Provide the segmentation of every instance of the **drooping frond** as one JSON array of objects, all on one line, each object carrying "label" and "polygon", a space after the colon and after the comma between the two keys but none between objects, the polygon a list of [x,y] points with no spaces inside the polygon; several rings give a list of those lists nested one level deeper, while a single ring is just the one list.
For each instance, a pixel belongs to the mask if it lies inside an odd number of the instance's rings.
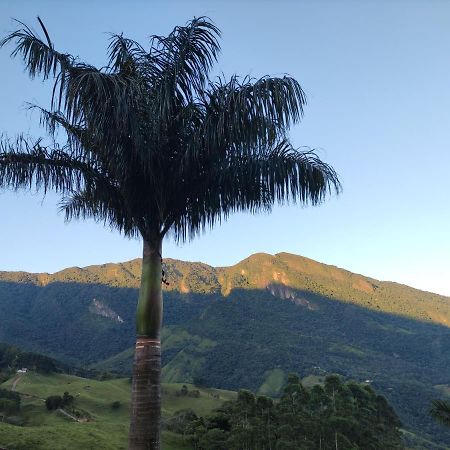
[{"label": "drooping frond", "polygon": [[107,184],[103,189],[97,189],[92,186],[87,186],[84,190],[73,192],[68,196],[64,197],[60,204],[60,209],[65,215],[66,220],[91,218],[112,228],[117,229],[126,236],[131,237],[137,237],[141,232],[139,227],[128,208],[125,200],[123,199],[119,190]]},{"label": "drooping frond", "polygon": [[339,192],[341,188],[337,174],[332,167],[322,162],[313,151],[301,151],[294,149],[287,140],[283,139],[270,148],[260,147],[252,151],[238,152],[230,151],[225,158],[207,159],[197,170],[185,175],[184,183],[191,188],[186,189],[181,185],[172,198],[172,215],[167,218],[166,229],[172,228],[174,235],[181,241],[191,238],[200,231],[226,218],[233,212],[244,211],[255,213],[261,210],[271,210],[272,206],[286,202],[317,205],[332,191]]},{"label": "drooping frond", "polygon": [[93,66],[76,60],[72,55],[57,52],[42,21],[38,19],[45,36],[45,42],[25,24],[18,22],[24,27],[6,36],[0,43],[0,47],[13,41],[17,44],[11,56],[21,55],[31,78],[40,75],[45,79],[51,77],[55,78],[52,100],[52,109],[59,110],[64,107],[65,116],[74,124],[89,122],[93,127],[104,128],[108,126],[119,127],[130,118],[130,112],[136,105],[136,91],[141,87],[135,83],[131,83],[127,75],[99,70]]},{"label": "drooping frond", "polygon": [[0,48],[9,42],[16,41],[16,48],[12,51],[11,56],[21,55],[29,74],[31,78],[41,75],[43,79],[47,79],[51,76],[56,77],[58,73],[67,71],[75,63],[75,58],[69,54],[61,53],[55,50],[43,23],[38,16],[38,20],[43,30],[46,37],[46,43],[41,40],[28,26],[21,22],[17,21],[23,28],[13,32],[0,41]]},{"label": "drooping frond", "polygon": [[450,403],[442,400],[432,400],[432,408],[430,412],[432,417],[443,424],[450,427]]},{"label": "drooping frond", "polygon": [[50,149],[42,145],[41,140],[31,141],[20,137],[13,141],[6,139],[0,139],[0,187],[10,187],[14,189],[23,188],[30,188],[42,189],[44,193],[51,189],[63,193],[82,187],[87,179],[94,183],[104,178],[94,168],[84,156],[72,154],[65,148],[54,148]]},{"label": "drooping frond", "polygon": [[45,127],[48,132],[55,140],[58,129],[60,128],[64,130],[67,136],[68,142],[74,153],[80,154],[84,152],[89,153],[92,149],[95,136],[88,132],[86,128],[82,126],[72,124],[62,112],[53,112],[33,104],[29,104],[29,110],[38,110],[40,114],[40,124]]},{"label": "drooping frond", "polygon": [[225,150],[231,146],[241,148],[245,147],[252,148],[258,145],[270,145],[282,135],[290,125],[299,121],[303,114],[303,108],[306,103],[306,97],[299,83],[291,77],[275,78],[264,77],[255,81],[247,77],[241,80],[237,76],[233,76],[228,82],[220,78],[217,82],[211,83],[208,90],[202,94],[202,105],[205,111],[204,129],[198,130],[199,138],[203,140],[208,147],[216,151],[225,145]]},{"label": "drooping frond", "polygon": [[139,69],[139,67],[146,58],[147,54],[142,46],[136,41],[126,38],[121,34],[111,34],[110,43],[108,47],[109,55],[109,66],[114,72],[127,71],[127,70],[132,71]]}]

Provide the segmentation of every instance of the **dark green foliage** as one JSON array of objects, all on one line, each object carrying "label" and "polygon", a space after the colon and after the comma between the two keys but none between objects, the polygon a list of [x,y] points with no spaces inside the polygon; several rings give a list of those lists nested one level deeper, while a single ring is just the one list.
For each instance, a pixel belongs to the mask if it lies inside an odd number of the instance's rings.
[{"label": "dark green foliage", "polygon": [[196,390],[191,390],[189,391],[188,387],[185,385],[183,385],[180,390],[177,390],[176,392],[176,396],[181,396],[183,397],[188,396],[193,398],[197,398],[200,397],[200,391],[195,389]]},{"label": "dark green foliage", "polygon": [[[0,343],[0,383],[11,377],[18,369],[25,368],[40,373],[47,374],[57,372],[66,373],[83,377],[100,379],[102,375],[98,370],[83,368],[68,364],[38,353],[30,352],[26,352],[12,345]],[[108,378],[112,378],[115,376],[108,373]],[[0,288],[0,296],[1,294],[1,286]]]},{"label": "dark green foliage", "polygon": [[114,378],[114,375],[112,373],[104,371],[105,372],[100,373],[97,378],[98,379],[101,381],[109,380]]},{"label": "dark green foliage", "polygon": [[190,409],[185,409],[187,410],[182,410],[178,411],[165,422],[165,427],[171,431],[181,434],[185,434],[193,425],[193,424],[198,418],[194,411]]},{"label": "dark green foliage", "polygon": [[64,407],[73,405],[74,399],[74,397],[67,392],[64,392],[62,399],[62,406]]},{"label": "dark green foliage", "polygon": [[20,411],[21,401],[19,394],[5,389],[0,389],[0,415],[3,419],[9,416],[13,416]]},{"label": "dark green foliage", "polygon": [[183,385],[181,389],[179,391],[178,390],[176,394],[180,396],[186,396],[188,393],[188,389],[186,385]]},{"label": "dark green foliage", "polygon": [[74,402],[75,398],[68,392],[64,392],[63,396],[55,395],[47,397],[45,401],[46,406],[49,411],[58,409],[59,408],[73,407]]},{"label": "dark green foliage", "polygon": [[50,411],[55,410],[62,407],[63,405],[63,399],[61,396],[57,395],[53,395],[46,398],[45,402],[46,408]]},{"label": "dark green foliage", "polygon": [[0,369],[6,368],[15,369],[20,369],[25,367],[32,370],[43,373],[56,372],[56,360],[40,354],[29,352],[25,352],[11,345],[0,343]]},{"label": "dark green foliage", "polygon": [[0,414],[8,416],[16,412],[17,407],[16,403],[12,400],[2,397],[0,397]]},{"label": "dark green foliage", "polygon": [[121,406],[122,406],[120,401],[115,401],[111,404],[111,408],[115,410],[117,410],[121,408]]},{"label": "dark green foliage", "polygon": [[226,403],[212,415],[200,418],[188,411],[181,411],[172,418],[166,426],[170,430],[183,435],[199,450],[221,449],[228,450],[254,449],[331,450],[387,450],[404,449],[399,431],[400,421],[384,398],[365,385],[343,382],[336,376],[328,377],[324,390],[319,385],[309,389],[303,387],[297,375],[290,375],[280,400],[276,402],[269,398],[258,396],[247,390],[240,390],[236,401]]},{"label": "dark green foliage", "polygon": [[195,398],[199,398],[200,396],[200,391],[198,390],[192,390],[190,391],[189,391],[187,395],[190,397]]},{"label": "dark green foliage", "polygon": [[450,427],[450,402],[442,400],[433,400],[432,405],[431,414],[433,418],[445,425]]}]

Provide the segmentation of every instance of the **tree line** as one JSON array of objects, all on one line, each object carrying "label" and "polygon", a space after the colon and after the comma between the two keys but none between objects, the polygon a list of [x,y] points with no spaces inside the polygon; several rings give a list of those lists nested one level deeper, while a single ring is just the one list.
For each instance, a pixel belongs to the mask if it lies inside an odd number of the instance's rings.
[{"label": "tree line", "polygon": [[265,396],[258,396],[247,390],[240,390],[236,400],[225,403],[213,413],[204,417],[199,417],[191,410],[181,410],[166,422],[166,429],[179,434],[197,450],[359,450],[385,450],[404,449],[399,428],[401,424],[396,414],[385,398],[377,393],[369,386],[351,381],[345,382],[336,375],[327,376],[323,386],[318,384],[310,388],[303,386],[298,376],[292,373],[288,378],[279,402]]}]

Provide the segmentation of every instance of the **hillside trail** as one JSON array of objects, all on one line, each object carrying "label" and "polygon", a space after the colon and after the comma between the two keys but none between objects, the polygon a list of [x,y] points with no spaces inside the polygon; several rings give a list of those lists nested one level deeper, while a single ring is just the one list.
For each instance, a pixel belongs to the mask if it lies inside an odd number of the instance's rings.
[{"label": "hillside trail", "polygon": [[[67,417],[79,423],[83,423],[86,422],[86,419],[80,419],[72,415],[63,409],[58,407],[57,411]],[[11,387],[11,391],[15,392],[17,387],[17,385],[21,380],[23,378],[24,374],[18,374],[13,381],[13,383]],[[40,400],[44,401],[46,400],[32,395],[26,394],[19,394],[32,398],[36,398]],[[1,447],[0,450],[2,450]]]},{"label": "hillside trail", "polygon": [[16,390],[17,385],[24,375],[25,374],[20,374],[16,376],[16,377],[13,381],[13,383],[11,387],[11,391],[15,392]]},{"label": "hillside trail", "polygon": [[[25,375],[26,374],[17,374],[15,378],[13,379],[13,383],[11,387],[11,391],[14,392],[16,392],[18,383],[20,382]],[[44,401],[45,403],[45,399],[42,398],[31,394],[29,394],[18,392],[19,395],[25,398],[32,398]],[[1,447],[0,450],[2,450]]]},{"label": "hillside trail", "polygon": [[80,419],[68,413],[68,412],[61,408],[58,408],[57,411],[58,412],[75,421],[81,423],[85,422],[87,420]]}]

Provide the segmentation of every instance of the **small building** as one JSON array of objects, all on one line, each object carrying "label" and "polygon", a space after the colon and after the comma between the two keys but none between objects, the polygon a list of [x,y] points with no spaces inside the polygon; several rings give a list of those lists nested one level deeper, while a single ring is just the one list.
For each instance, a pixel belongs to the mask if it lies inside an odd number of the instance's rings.
[{"label": "small building", "polygon": [[17,372],[18,374],[22,374],[27,373],[28,369],[26,368],[21,368],[23,369],[18,369]]}]

